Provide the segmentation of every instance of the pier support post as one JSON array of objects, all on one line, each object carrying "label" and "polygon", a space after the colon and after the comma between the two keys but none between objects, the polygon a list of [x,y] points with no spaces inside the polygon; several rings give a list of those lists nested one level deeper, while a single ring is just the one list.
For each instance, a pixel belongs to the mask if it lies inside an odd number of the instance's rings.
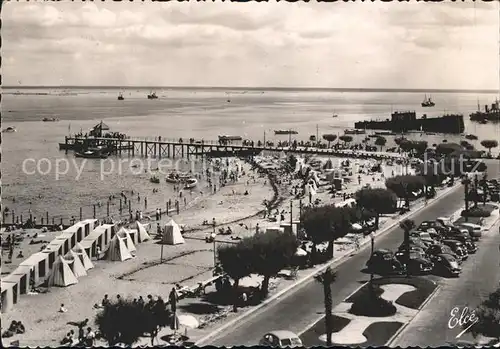
[{"label": "pier support post", "polygon": [[55,225],[55,219],[56,218],[52,217],[52,225]]},{"label": "pier support post", "polygon": [[121,215],[122,212],[122,198],[120,198],[119,205],[119,211]]},{"label": "pier support post", "polygon": [[96,216],[96,206],[94,203],[93,208],[93,217],[95,220]]},{"label": "pier support post", "polygon": [[80,208],[80,221],[84,220],[83,219],[83,211],[81,206]]},{"label": "pier support post", "polygon": [[46,215],[46,221],[48,225],[49,223],[49,214],[47,210]]},{"label": "pier support post", "polygon": [[108,199],[107,204],[107,217],[109,217],[109,212],[110,214],[109,210],[110,212],[110,203]]},{"label": "pier support post", "polygon": [[44,223],[44,217],[42,217],[41,220],[41,224],[43,227]]},{"label": "pier support post", "polygon": [[15,211],[14,210],[10,213],[12,213],[12,224],[15,224]]}]

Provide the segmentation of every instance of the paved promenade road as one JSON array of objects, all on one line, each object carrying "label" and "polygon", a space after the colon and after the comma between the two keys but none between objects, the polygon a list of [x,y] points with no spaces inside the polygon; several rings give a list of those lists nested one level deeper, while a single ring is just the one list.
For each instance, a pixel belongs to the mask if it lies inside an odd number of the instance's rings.
[{"label": "paved promenade road", "polygon": [[[224,346],[241,345],[256,345],[264,333],[272,330],[286,329],[299,334],[309,325],[319,320],[324,311],[323,304],[323,294],[321,286],[315,280],[309,280],[297,288],[284,295],[276,301],[270,303],[231,328],[219,334],[210,340],[206,345]],[[340,303],[363,283],[367,281],[370,276],[361,272],[370,254],[369,243],[365,248],[335,268],[338,275],[336,282],[332,285],[334,306]],[[459,187],[436,202],[432,203],[412,217],[418,225],[421,221],[434,219],[439,216],[446,216],[452,214],[463,206],[463,189]],[[403,232],[399,227],[395,227],[385,235],[375,240],[375,249],[383,248],[395,249],[400,245],[403,239]],[[499,161],[492,161],[488,171],[490,177],[499,177]],[[498,243],[493,246],[498,257]],[[498,259],[491,267],[498,268]],[[478,252],[479,260],[483,252]],[[471,268],[464,263],[464,268]],[[449,311],[446,306],[444,312]]]}]

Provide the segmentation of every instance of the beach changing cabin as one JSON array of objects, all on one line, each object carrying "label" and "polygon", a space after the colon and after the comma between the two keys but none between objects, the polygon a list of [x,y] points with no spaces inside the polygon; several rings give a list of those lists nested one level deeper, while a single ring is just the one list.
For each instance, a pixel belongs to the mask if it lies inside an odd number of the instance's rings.
[{"label": "beach changing cabin", "polygon": [[64,250],[64,247],[65,241],[63,240],[54,239],[42,252],[48,254],[48,265],[51,269],[56,260],[58,256],[64,255],[67,251]]},{"label": "beach changing cabin", "polygon": [[72,270],[71,264],[73,264],[74,260],[67,260],[60,255],[54,264],[50,275],[48,281],[48,286],[55,286],[66,287],[78,283],[78,281]]},{"label": "beach changing cabin", "polygon": [[45,280],[46,276],[48,276],[49,272],[49,256],[47,253],[39,252],[32,255],[20,264],[20,266],[29,268],[31,272],[30,275],[30,279],[32,276],[35,284],[36,285]]},{"label": "beach changing cabin", "polygon": [[83,247],[87,254],[90,258],[97,257],[97,247],[99,246],[100,250],[103,251],[108,243],[110,242],[114,234],[115,224],[104,224],[97,227],[86,237],[80,242],[81,247]]},{"label": "beach changing cabin", "polygon": [[164,233],[163,231],[162,243],[172,245],[182,244],[186,242],[185,241],[181,233],[180,227],[179,226],[174,220],[170,220],[165,226]]},{"label": "beach changing cabin", "polygon": [[12,309],[12,308],[18,301],[18,285],[14,282],[9,281],[1,280],[1,313],[5,313]]}]

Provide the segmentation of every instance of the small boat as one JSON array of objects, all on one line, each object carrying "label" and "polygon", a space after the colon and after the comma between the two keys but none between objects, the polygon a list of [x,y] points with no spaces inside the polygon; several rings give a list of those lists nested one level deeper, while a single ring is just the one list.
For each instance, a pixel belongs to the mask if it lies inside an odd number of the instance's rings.
[{"label": "small boat", "polygon": [[110,155],[106,152],[105,152],[97,150],[88,150],[84,152],[75,152],[75,157],[82,158],[105,159]]},{"label": "small boat", "polygon": [[158,99],[158,95],[157,97],[156,92],[152,92],[146,96],[148,97],[146,98],[151,99]]},{"label": "small boat", "polygon": [[376,130],[375,135],[379,136],[380,135],[395,135],[397,134],[391,131],[377,131]]},{"label": "small boat", "polygon": [[16,128],[12,126],[10,126],[2,130],[2,132],[9,132],[7,133],[17,132]]},{"label": "small boat", "polygon": [[173,173],[169,173],[165,178],[166,182],[171,183],[172,183],[176,184],[181,182],[181,179],[178,173],[172,172]]},{"label": "small boat", "polygon": [[348,135],[352,135],[365,134],[366,132],[365,130],[353,129],[346,129],[345,131],[344,129],[344,134]]},{"label": "small boat", "polygon": [[60,120],[57,118],[53,118],[55,117],[49,118],[46,117],[41,120],[44,122],[55,122]]},{"label": "small boat", "polygon": [[193,178],[189,178],[186,182],[185,186],[183,187],[186,189],[191,189],[195,187],[196,187],[197,183],[198,183],[197,179]]},{"label": "small boat", "polygon": [[476,140],[479,138],[475,135],[471,134],[466,134],[465,137],[466,139],[471,140]]},{"label": "small boat", "polygon": [[120,93],[117,99],[120,100],[124,100],[123,94],[121,93]]},{"label": "small boat", "polygon": [[276,130],[274,131],[275,135],[285,135],[298,134],[298,132],[294,130]]},{"label": "small boat", "polygon": [[150,182],[158,184],[160,183],[160,179],[155,175],[154,175],[150,178]]},{"label": "small boat", "polygon": [[428,99],[426,95],[425,94],[424,100],[421,104],[422,107],[434,107],[435,105],[435,104],[432,100],[430,96],[429,97]]},{"label": "small boat", "polygon": [[218,141],[220,142],[224,142],[241,141],[243,137],[239,136],[223,135],[219,135],[218,137]]},{"label": "small boat", "polygon": [[338,116],[339,115],[334,112],[332,115],[332,118],[337,118]]}]

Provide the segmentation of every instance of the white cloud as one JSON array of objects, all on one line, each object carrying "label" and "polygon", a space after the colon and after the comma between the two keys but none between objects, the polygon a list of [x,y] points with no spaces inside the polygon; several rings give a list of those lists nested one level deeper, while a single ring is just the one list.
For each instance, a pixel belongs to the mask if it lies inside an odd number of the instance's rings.
[{"label": "white cloud", "polygon": [[440,88],[498,88],[498,26],[498,4],[426,3],[342,3],[332,4],[294,3],[162,3],[123,2],[69,3],[36,3],[10,2],[3,6],[2,49],[4,58],[3,77],[4,84],[16,84],[19,79],[26,85],[42,85],[59,84],[61,80],[70,85],[163,85],[361,87]]}]

